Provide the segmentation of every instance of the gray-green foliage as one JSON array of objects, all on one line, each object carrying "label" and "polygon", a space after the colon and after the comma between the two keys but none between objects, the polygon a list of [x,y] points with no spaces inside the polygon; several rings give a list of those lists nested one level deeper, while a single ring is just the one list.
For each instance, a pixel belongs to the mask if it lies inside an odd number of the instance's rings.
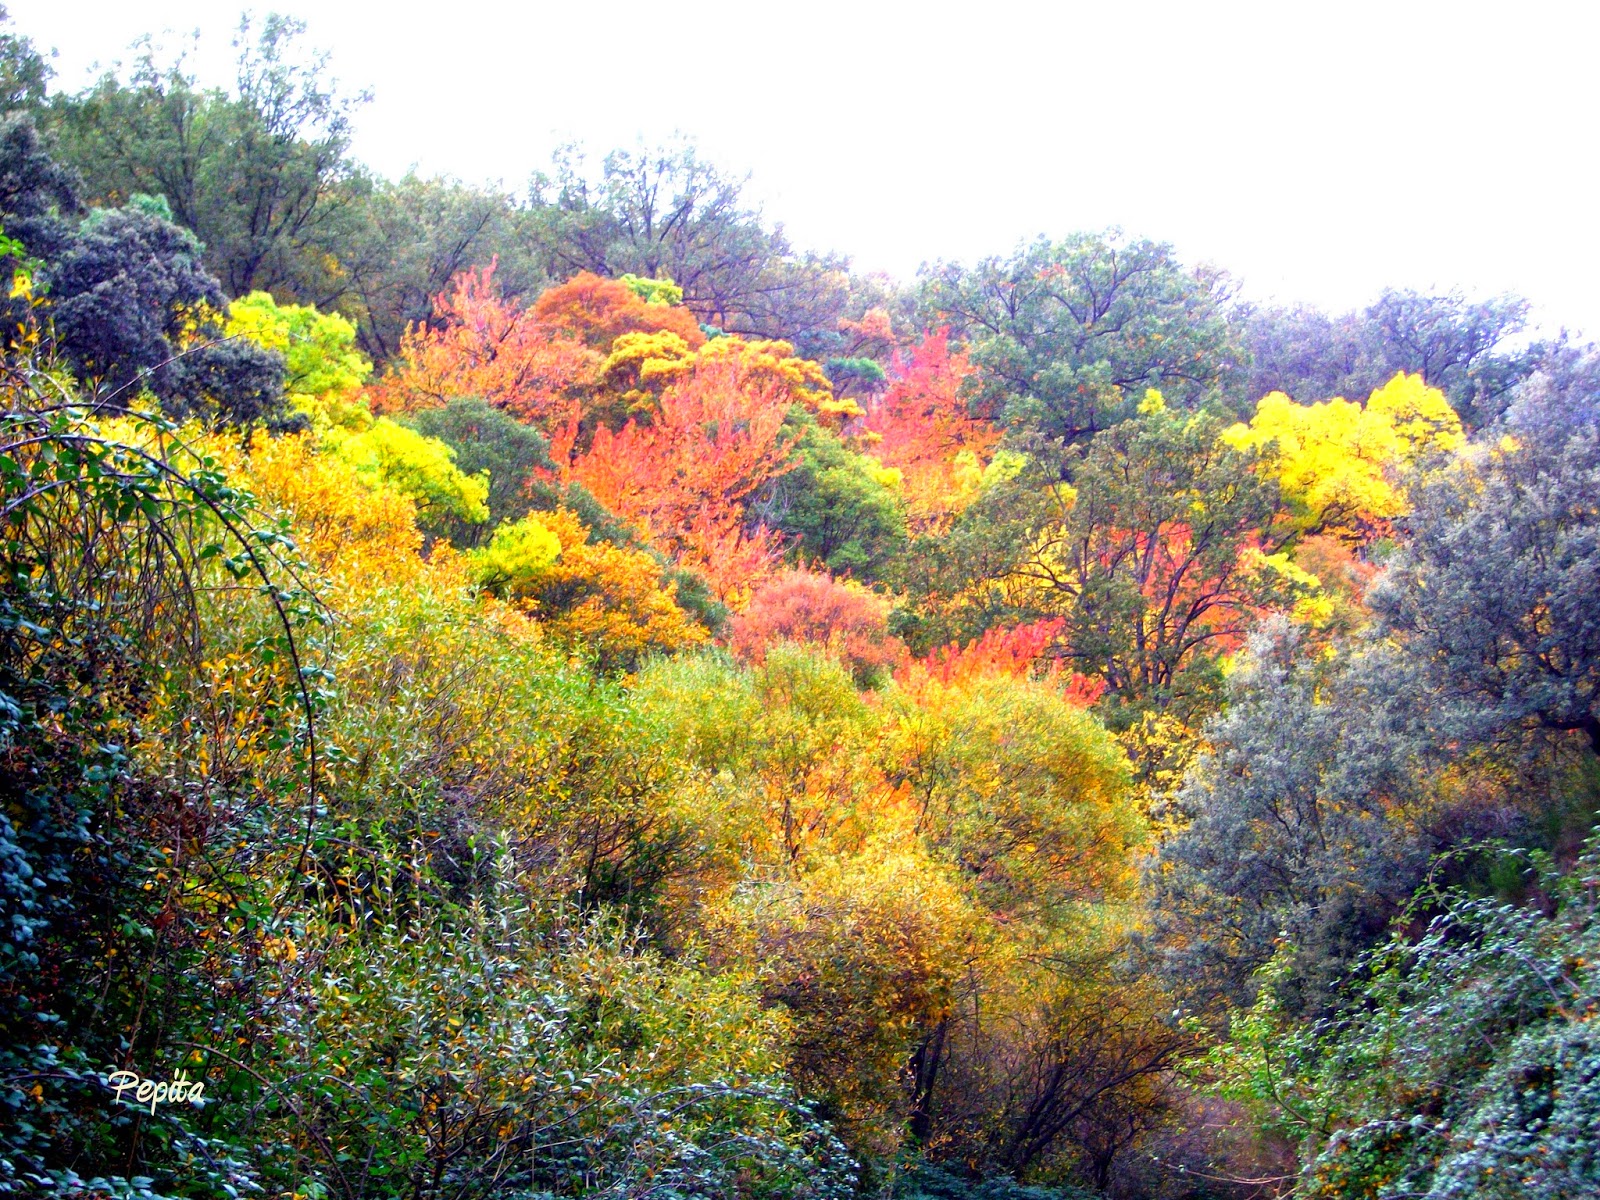
[{"label": "gray-green foliage", "polygon": [[21,241],[30,257],[43,259],[55,256],[70,239],[80,207],[76,174],[55,160],[30,115],[13,112],[0,119],[0,209],[8,235]]},{"label": "gray-green foliage", "polygon": [[552,469],[547,441],[539,432],[475,397],[460,397],[437,409],[426,409],[407,415],[406,423],[424,435],[442,440],[455,451],[457,467],[466,475],[489,474],[488,521],[474,527],[454,520],[444,532],[460,545],[484,544],[500,524],[519,518],[536,507],[530,488],[535,486],[534,473],[541,468]]},{"label": "gray-green foliage", "polygon": [[593,171],[575,146],[557,154],[551,175],[535,176],[529,232],[553,277],[563,278],[584,270],[614,278],[629,272],[644,278],[669,278],[683,289],[684,303],[700,320],[731,333],[790,338],[804,354],[813,342],[828,344],[847,300],[846,262],[835,257],[795,253],[780,226],[768,226],[744,193],[744,180],[728,175],[701,157],[691,142],[680,141],[667,146],[612,151]]},{"label": "gray-green foliage", "polygon": [[1572,1200],[1600,1193],[1600,1039],[1592,1025],[1600,1009],[1600,928],[1595,919],[1596,860],[1591,852],[1563,879],[1544,869],[1549,910],[1425,893],[1419,899],[1448,906],[1414,943],[1398,937],[1367,964],[1367,980],[1350,994],[1345,1012],[1301,1039],[1296,1047],[1315,1108],[1332,1116],[1324,1128],[1311,1130],[1300,1193],[1311,1198],[1352,1196]]},{"label": "gray-green foliage", "polygon": [[[0,110],[8,112],[20,109],[36,111],[45,103],[48,85],[55,72],[29,37],[7,32],[0,35]],[[7,9],[0,4],[0,25],[8,24],[10,19]]]},{"label": "gray-green foliage", "polygon": [[217,280],[203,265],[203,248],[191,231],[173,223],[164,197],[134,194],[123,207],[96,208],[79,221],[74,173],[53,161],[28,116],[12,115],[0,123],[0,224],[19,244],[4,261],[8,281],[26,271],[30,285],[0,302],[10,337],[22,330],[39,328],[98,401],[128,406],[149,390],[173,416],[195,415],[242,425],[278,415],[284,400],[281,356],[241,340],[223,340],[221,318],[227,303]]},{"label": "gray-green foliage", "polygon": [[196,415],[242,426],[275,415],[284,403],[284,364],[280,355],[241,340],[223,340],[220,316],[226,303],[216,280],[201,263],[201,247],[189,231],[162,218],[138,197],[125,208],[93,210],[54,260],[43,263],[39,273],[47,296],[47,313],[55,343],[96,398],[128,406],[146,389],[155,394],[169,413],[178,416]]},{"label": "gray-green foliage", "polygon": [[1020,1184],[1008,1176],[1000,1175],[973,1177],[925,1164],[921,1164],[895,1177],[894,1188],[895,1200],[1089,1200],[1098,1193],[1072,1186],[1032,1186]]},{"label": "gray-green foliage", "polygon": [[1444,838],[1503,832],[1510,817],[1496,810],[1445,813],[1429,794],[1427,778],[1447,760],[1422,721],[1423,709],[1401,663],[1379,650],[1349,663],[1326,663],[1306,653],[1296,627],[1276,621],[1253,635],[1244,662],[1229,679],[1229,707],[1207,727],[1207,750],[1190,769],[1174,799],[1175,816],[1187,823],[1164,847],[1150,878],[1169,970],[1202,1006],[1222,997],[1237,1003],[1250,995],[1252,974],[1271,958],[1280,934],[1298,947],[1290,1004],[1315,1010],[1328,1006],[1340,976],[1403,907]]},{"label": "gray-green foliage", "polygon": [[235,42],[239,55],[235,84],[229,91],[203,88],[181,60],[165,61],[149,38],[138,45],[139,56],[125,74],[110,73],[78,97],[58,97],[50,110],[65,159],[84,175],[86,196],[114,204],[135,190],[166,196],[178,223],[195,232],[206,246],[206,263],[233,297],[263,288],[306,302],[326,303],[340,286],[328,269],[333,251],[348,227],[356,169],[347,155],[351,114],[361,98],[341,95],[327,77],[326,55],[306,55],[297,43],[305,27],[295,20],[270,14],[256,31],[245,19]]},{"label": "gray-green foliage", "polygon": [[1514,389],[1531,371],[1546,347],[1508,348],[1507,342],[1525,329],[1528,303],[1510,295],[1472,302],[1459,293],[1428,295],[1409,290],[1386,289],[1375,303],[1363,311],[1332,315],[1304,305],[1292,308],[1244,307],[1232,318],[1251,359],[1239,397],[1250,406],[1270,391],[1284,391],[1303,404],[1340,396],[1360,401],[1400,372],[1421,373],[1430,385],[1443,389],[1468,425],[1485,426],[1500,414]]},{"label": "gray-green foliage", "polygon": [[395,357],[407,326],[429,320],[435,298],[448,291],[457,273],[493,261],[496,283],[504,294],[530,301],[549,281],[523,243],[527,216],[508,194],[451,180],[408,175],[399,181],[375,180],[361,194],[350,232],[339,247],[342,289],[338,303],[356,318],[362,349],[378,363]]},{"label": "gray-green foliage", "polygon": [[1224,280],[1213,272],[1190,270],[1178,262],[1171,245],[1111,233],[1078,234],[1056,244],[1041,239],[1006,259],[988,258],[970,269],[942,263],[924,279],[923,316],[932,324],[947,324],[969,346],[980,371],[979,399],[1012,423],[1066,443],[1076,441],[1129,416],[1149,386],[1159,388],[1175,403],[1192,407],[1236,376],[1240,354],[1223,312]]},{"label": "gray-green foliage", "polygon": [[1381,620],[1376,636],[1325,663],[1303,654],[1289,629],[1264,630],[1230,683],[1230,709],[1208,729],[1208,746],[1177,794],[1177,814],[1188,823],[1162,850],[1162,869],[1152,875],[1170,962],[1204,996],[1247,997],[1250,971],[1266,963],[1281,932],[1296,946],[1295,970],[1284,1001],[1323,1010],[1333,1000],[1338,977],[1399,911],[1433,854],[1479,837],[1535,837],[1530,818],[1564,823],[1561,775],[1577,747],[1600,748],[1600,441],[1589,374],[1581,361],[1521,389],[1508,428],[1516,441],[1479,446],[1469,462],[1415,481],[1406,539],[1368,598]]},{"label": "gray-green foliage", "polygon": [[1512,434],[1517,444],[1485,448],[1472,465],[1436,475],[1414,488],[1409,542],[1371,596],[1373,607],[1426,670],[1433,684],[1459,699],[1469,730],[1480,736],[1510,736],[1524,731],[1577,732],[1600,755],[1600,430],[1583,413],[1594,406],[1593,396],[1568,395],[1560,405],[1531,395]]}]

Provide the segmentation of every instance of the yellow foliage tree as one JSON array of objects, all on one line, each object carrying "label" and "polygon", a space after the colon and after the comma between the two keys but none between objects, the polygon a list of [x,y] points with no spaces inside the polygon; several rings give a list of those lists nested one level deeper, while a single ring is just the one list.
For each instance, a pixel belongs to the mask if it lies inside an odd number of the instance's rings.
[{"label": "yellow foliage tree", "polygon": [[828,861],[798,880],[749,884],[737,890],[708,926],[710,957],[718,966],[754,968],[764,1001],[787,1009],[792,1023],[791,1070],[804,1092],[824,1099],[842,1133],[857,1150],[887,1156],[898,1150],[906,1117],[905,1068],[919,1040],[948,1016],[974,944],[983,938],[982,921],[945,870],[914,842],[891,836],[869,842],[859,855]]},{"label": "yellow foliage tree", "polygon": [[1369,540],[1408,509],[1401,474],[1430,454],[1451,452],[1463,443],[1461,422],[1442,392],[1426,385],[1421,376],[1400,374],[1372,394],[1364,405],[1340,398],[1300,405],[1278,391],[1263,398],[1249,424],[1235,424],[1222,433],[1223,442],[1240,449],[1268,449],[1284,497],[1290,506],[1290,533],[1297,536],[1336,532],[1357,540]]},{"label": "yellow foliage tree", "polygon": [[709,634],[677,604],[675,584],[663,583],[661,565],[648,553],[590,539],[589,531],[573,513],[564,510],[530,515],[498,530],[489,545],[471,556],[472,571],[483,588],[524,607],[555,636],[593,651],[602,669],[633,667],[646,654],[668,652],[708,641]]},{"label": "yellow foliage tree", "polygon": [[312,417],[314,423],[345,423],[354,416],[358,424],[365,405],[354,405],[353,398],[372,373],[373,363],[355,347],[356,335],[354,324],[339,314],[321,312],[311,305],[279,305],[269,293],[258,291],[234,301],[229,309],[226,331],[229,336],[243,338],[282,355],[285,363],[285,388],[292,406]]},{"label": "yellow foliage tree", "polygon": [[258,431],[240,468],[253,491],[290,517],[300,547],[318,566],[346,580],[412,578],[420,571],[423,536],[417,527],[417,508],[411,497],[372,481],[346,460],[320,452],[310,435],[292,435],[274,439]]},{"label": "yellow foliage tree", "polygon": [[827,375],[817,362],[796,356],[793,345],[787,341],[726,337],[709,340],[699,351],[698,362],[706,364],[737,363],[741,378],[775,384],[787,390],[793,400],[816,412],[820,419],[837,422],[849,417],[864,415],[855,401],[835,399]]},{"label": "yellow foliage tree", "polygon": [[830,381],[819,363],[797,356],[791,343],[726,335],[693,347],[677,333],[665,330],[625,332],[615,339],[601,369],[599,390],[593,408],[601,423],[616,426],[633,417],[648,422],[666,388],[697,372],[712,371],[737,388],[778,391],[791,404],[799,404],[816,414],[821,421],[836,429],[844,420],[864,414],[853,399],[834,397]]},{"label": "yellow foliage tree", "polygon": [[452,516],[473,525],[488,520],[487,501],[489,482],[487,474],[468,476],[455,466],[455,451],[443,441],[423,436],[386,418],[378,418],[361,432],[352,434],[334,427],[324,435],[324,445],[335,456],[352,466],[362,478],[410,497],[416,503],[420,518],[430,522]]},{"label": "yellow foliage tree", "polygon": [[697,356],[685,339],[673,331],[659,330],[623,333],[615,340],[600,370],[601,388],[619,395],[618,401],[605,407],[612,423],[647,414],[656,406],[663,388],[693,368]]},{"label": "yellow foliage tree", "polygon": [[267,292],[254,292],[230,305],[227,334],[249,340],[284,356],[286,373],[285,384],[292,406],[309,417],[323,448],[348,463],[368,482],[407,495],[416,503],[421,520],[434,521],[449,515],[472,524],[487,520],[487,478],[463,474],[454,464],[455,453],[446,443],[420,435],[383,417],[375,421],[359,390],[373,371],[372,363],[355,347],[356,327],[339,314],[319,312],[314,306],[280,305]]},{"label": "yellow foliage tree", "polygon": [[1146,823],[1132,800],[1127,760],[1098,721],[1055,683],[997,673],[945,680],[925,679],[916,690],[894,692],[880,749],[886,776],[911,803],[919,836],[931,851],[956,867],[978,903],[1029,936],[1047,939],[1086,905],[1126,896],[1132,887],[1132,858],[1146,835]]}]

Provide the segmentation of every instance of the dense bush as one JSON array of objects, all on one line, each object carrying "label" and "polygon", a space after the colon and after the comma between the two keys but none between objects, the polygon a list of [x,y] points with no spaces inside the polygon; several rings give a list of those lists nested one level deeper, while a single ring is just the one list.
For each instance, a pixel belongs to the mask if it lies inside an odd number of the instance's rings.
[{"label": "dense bush", "polygon": [[[909,287],[794,248],[690,146],[612,153],[592,172],[568,152],[520,198],[443,179],[378,180],[348,156],[353,106],[298,47],[296,21],[241,26],[236,85],[208,90],[151,46],[77,95],[51,93],[49,63],[25,37],[1,34],[0,176],[0,1193],[342,1200],[613,1196],[618,1200],[1219,1200],[1600,1194],[1592,827],[1600,807],[1600,355],[1574,341],[1521,343],[1526,305],[1395,291],[1347,316],[1244,307],[1221,272],[1117,231],[1040,240],[978,264],[934,263]],[[168,1077],[204,1080],[203,1103],[130,1103],[109,1085],[114,1071]]]}]

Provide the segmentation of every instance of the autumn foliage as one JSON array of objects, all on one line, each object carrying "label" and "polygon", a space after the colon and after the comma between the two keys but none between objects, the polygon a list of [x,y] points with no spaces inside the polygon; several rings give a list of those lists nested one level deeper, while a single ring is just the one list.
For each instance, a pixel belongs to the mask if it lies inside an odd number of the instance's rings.
[{"label": "autumn foliage", "polygon": [[986,678],[1042,679],[1059,686],[1064,697],[1085,708],[1098,700],[1105,690],[1104,681],[1065,671],[1061,656],[1050,652],[1059,648],[1066,623],[1063,618],[1051,618],[1013,627],[994,627],[964,645],[953,643],[936,649],[921,659],[906,663],[896,673],[896,680],[913,691],[931,681],[946,685]]},{"label": "autumn foliage", "polygon": [[303,434],[274,439],[258,433],[252,440],[245,455],[235,460],[235,468],[260,496],[291,516],[299,534],[301,551],[329,573],[356,578],[412,579],[422,567],[418,556],[423,539],[417,528],[418,508],[414,500],[395,488],[382,486],[351,463],[333,454],[319,453],[314,438]]},{"label": "autumn foliage", "polygon": [[[679,303],[671,282],[578,275],[525,305],[499,293],[492,266],[460,276],[429,322],[407,331],[398,364],[366,393],[311,406],[313,433],[254,440],[228,462],[293,522],[308,558],[360,604],[372,587],[453,595],[520,653],[555,654],[583,679],[560,688],[618,688],[536,751],[509,733],[451,780],[492,795],[532,879],[654,923],[664,939],[702,945],[716,977],[743,979],[750,1005],[784,1013],[786,1070],[858,1153],[888,1161],[915,1141],[979,1161],[998,1152],[984,1121],[1026,1130],[1091,1102],[1036,1095],[1025,1071],[1044,1070],[1110,1096],[1089,1129],[1164,1110],[1180,1033],[1161,1017],[1162,986],[1116,984],[1100,966],[1059,973],[1041,962],[1110,962],[1131,933],[1115,909],[1134,894],[1151,798],[1185,778],[1221,665],[1263,618],[1290,619],[1327,647],[1365,624],[1366,545],[1407,510],[1406,472],[1454,448],[1461,432],[1440,392],[1402,374],[1362,405],[1265,397],[1248,425],[1171,406],[1152,388],[1125,419],[1042,473],[1022,441],[996,466],[1002,431],[971,398],[979,369],[942,329],[903,349],[882,309],[840,326],[846,347],[889,359],[830,359],[829,371],[782,340],[708,335]],[[405,426],[405,415],[472,394],[538,432],[519,511],[486,504],[492,474],[472,436],[448,445]],[[860,481],[928,559],[906,572],[905,538],[884,551],[873,589],[821,569],[780,568],[819,523],[859,521]],[[998,544],[1014,557],[998,574],[923,595],[939,558],[985,560]],[[453,698],[428,720],[456,730],[465,711],[493,714],[526,683],[496,676],[486,697]],[[422,536],[442,511],[485,530],[461,551]],[[970,601],[984,613],[935,638],[940,614]],[[891,630],[901,618],[926,651],[917,656]]]},{"label": "autumn foliage", "polygon": [[663,581],[662,566],[647,553],[597,540],[572,512],[559,512],[533,514],[516,524],[503,527],[487,547],[472,556],[471,567],[478,581],[490,591],[524,608],[565,644],[593,652],[602,668],[635,666],[645,654],[675,651],[708,641],[707,632],[677,605],[674,586]]},{"label": "autumn foliage", "polygon": [[[776,537],[763,527],[747,528],[740,503],[765,481],[786,469],[786,449],[780,437],[790,394],[773,382],[751,383],[736,361],[701,366],[663,393],[658,414],[648,425],[632,420],[615,433],[603,426],[596,430],[590,448],[571,458],[570,477],[680,563],[702,572],[722,599],[737,601],[771,570],[780,550]],[[559,457],[572,454],[570,431],[552,447]]]},{"label": "autumn foliage", "polygon": [[496,285],[493,265],[458,275],[452,290],[437,297],[432,322],[410,326],[402,340],[399,365],[368,390],[374,412],[405,411],[442,406],[457,397],[478,397],[524,420],[541,425],[573,418],[578,410],[577,397],[594,382],[601,356],[558,326],[545,322],[531,309],[503,296]]},{"label": "autumn foliage", "polygon": [[1402,477],[1425,458],[1454,451],[1463,441],[1461,422],[1441,391],[1426,384],[1421,375],[1399,373],[1360,404],[1340,397],[1303,405],[1276,391],[1260,399],[1250,423],[1232,426],[1221,435],[1232,446],[1264,450],[1289,506],[1284,523],[1298,533],[1334,533],[1353,541],[1368,542],[1387,535],[1409,506]]},{"label": "autumn foliage", "polygon": [[882,597],[854,584],[807,571],[791,570],[776,575],[754,593],[748,608],[730,622],[729,646],[738,656],[760,663],[773,643],[788,641],[823,647],[847,666],[859,681],[869,682],[907,658],[905,646],[888,632],[889,603]]},{"label": "autumn foliage", "polygon": [[691,351],[705,342],[705,336],[691,313],[680,305],[649,303],[627,284],[584,271],[542,293],[530,311],[531,318],[545,328],[560,331],[598,353],[608,353],[616,338],[629,333],[671,333],[680,339]]},{"label": "autumn foliage", "polygon": [[[1037,242],[972,266],[934,261],[905,285],[794,246],[693,150],[566,154],[521,197],[436,179],[369,177],[344,155],[353,109],[290,44],[300,23],[269,16],[228,91],[151,57],[68,96],[27,40],[0,29],[11,106],[0,139],[0,1005],[0,1195],[456,1200],[1217,1200],[1600,1195],[1597,882],[1600,878],[1600,347],[1522,339],[1526,305],[1395,293],[1345,316],[1236,303],[1226,274],[1116,232]],[[204,1105],[107,1093],[108,1072],[177,1070],[204,1081]],[[591,87],[655,97],[683,64],[606,65]],[[185,187],[152,196],[179,131],[163,115],[185,117]]]},{"label": "autumn foliage", "polygon": [[966,354],[950,349],[948,328],[928,334],[908,355],[896,354],[888,389],[872,405],[861,425],[863,441],[884,466],[901,471],[908,514],[916,527],[934,529],[944,526],[974,498],[980,478],[1000,436],[994,424],[972,415],[962,387],[975,371]]},{"label": "autumn foliage", "polygon": [[823,369],[783,341],[706,335],[683,306],[645,297],[675,294],[675,289],[650,281],[624,282],[581,273],[525,306],[500,294],[492,266],[459,275],[452,291],[437,298],[433,321],[407,330],[398,365],[367,393],[374,412],[404,412],[439,406],[461,396],[477,396],[546,434],[558,477],[581,485],[648,544],[706,578],[715,596],[737,608],[769,573],[783,550],[777,535],[745,515],[745,502],[758,488],[791,467],[789,451],[780,434],[791,406],[800,405],[834,427],[862,413],[855,401],[836,399]]}]

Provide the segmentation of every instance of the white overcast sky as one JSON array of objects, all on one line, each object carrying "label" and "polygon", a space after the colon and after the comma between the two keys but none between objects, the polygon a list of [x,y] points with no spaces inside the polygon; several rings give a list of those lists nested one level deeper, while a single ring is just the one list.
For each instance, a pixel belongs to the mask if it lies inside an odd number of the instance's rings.
[{"label": "white overcast sky", "polygon": [[[752,193],[800,246],[848,253],[858,268],[911,277],[920,262],[1008,252],[1022,239],[1113,226],[1174,243],[1185,260],[1225,266],[1254,298],[1305,301],[1336,309],[1365,304],[1385,285],[1526,294],[1543,323],[1600,335],[1600,239],[1596,232],[1600,104],[1600,3],[1211,2],[879,3],[872,0],[726,4],[526,0],[522,3],[280,0],[255,6],[302,16],[343,84],[375,95],[359,116],[354,151],[373,168],[394,176],[410,168],[520,188],[556,145],[578,139],[594,151],[687,133],[722,168],[752,174]],[[238,10],[216,0],[9,0],[15,29],[56,50],[57,85],[76,89],[143,32],[202,30],[201,76],[226,83]]]}]

